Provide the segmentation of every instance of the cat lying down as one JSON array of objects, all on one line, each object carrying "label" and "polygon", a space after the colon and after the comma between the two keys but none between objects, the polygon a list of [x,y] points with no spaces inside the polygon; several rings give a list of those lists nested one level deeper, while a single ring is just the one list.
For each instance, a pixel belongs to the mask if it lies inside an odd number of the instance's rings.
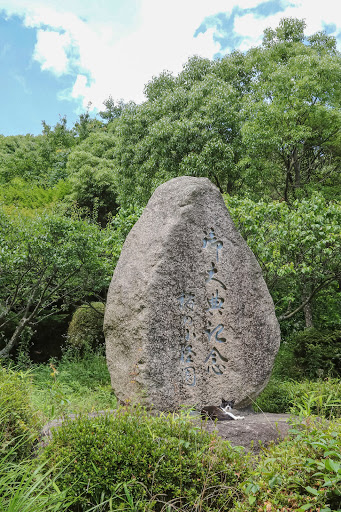
[{"label": "cat lying down", "polygon": [[205,406],[201,411],[201,416],[203,420],[209,418],[213,420],[223,421],[230,420],[240,420],[244,419],[244,416],[237,416],[230,412],[234,405],[234,401],[227,401],[223,399],[222,400],[221,406]]}]

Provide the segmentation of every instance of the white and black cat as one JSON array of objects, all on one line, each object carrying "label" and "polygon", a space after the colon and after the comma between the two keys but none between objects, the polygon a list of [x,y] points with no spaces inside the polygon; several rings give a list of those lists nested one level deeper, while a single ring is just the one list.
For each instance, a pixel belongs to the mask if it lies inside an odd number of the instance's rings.
[{"label": "white and black cat", "polygon": [[239,420],[244,419],[244,416],[236,416],[231,412],[230,412],[233,407],[235,402],[234,400],[230,401],[225,401],[227,400],[223,399],[222,400],[221,406],[205,406],[201,411],[201,417],[204,419],[210,418],[211,419],[220,421],[233,420]]}]

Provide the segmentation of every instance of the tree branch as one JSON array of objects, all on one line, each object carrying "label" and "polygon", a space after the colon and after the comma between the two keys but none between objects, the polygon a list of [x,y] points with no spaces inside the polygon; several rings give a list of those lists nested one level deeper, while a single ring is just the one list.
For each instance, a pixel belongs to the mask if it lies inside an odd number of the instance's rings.
[{"label": "tree branch", "polygon": [[293,311],[289,313],[288,311],[282,315],[278,317],[278,321],[287,320],[291,318],[296,314],[302,310],[312,299],[315,295],[329,283],[336,279],[336,276],[331,276],[333,277],[328,278],[322,282],[319,286],[317,286],[307,298],[304,302]]}]

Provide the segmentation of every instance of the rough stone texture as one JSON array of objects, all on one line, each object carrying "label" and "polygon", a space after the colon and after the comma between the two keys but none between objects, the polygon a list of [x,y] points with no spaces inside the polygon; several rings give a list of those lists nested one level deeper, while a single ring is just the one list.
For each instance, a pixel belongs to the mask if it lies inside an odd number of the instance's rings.
[{"label": "rough stone texture", "polygon": [[232,446],[242,446],[248,451],[252,451],[256,453],[260,451],[261,447],[266,447],[272,442],[277,442],[283,440],[288,434],[291,427],[288,421],[291,415],[285,414],[261,413],[263,414],[254,414],[246,415],[244,420],[232,421],[223,421],[215,423],[209,420],[204,427],[209,432],[217,431],[220,437],[230,442]]},{"label": "rough stone texture", "polygon": [[273,303],[262,276],[260,268],[253,254],[234,226],[218,189],[207,178],[179,177],[161,185],[154,193],[141,217],[127,237],[109,289],[104,322],[107,359],[113,389],[120,401],[142,402],[159,410],[174,410],[183,405],[197,406],[220,405],[221,399],[235,400],[237,408],[245,407],[261,392],[267,383],[280,342],[279,326],[275,316]]}]

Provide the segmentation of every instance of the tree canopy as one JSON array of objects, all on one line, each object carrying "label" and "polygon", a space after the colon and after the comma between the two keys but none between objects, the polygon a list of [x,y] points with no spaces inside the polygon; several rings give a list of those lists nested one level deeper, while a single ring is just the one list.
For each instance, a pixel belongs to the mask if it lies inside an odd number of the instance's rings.
[{"label": "tree canopy", "polygon": [[259,260],[275,303],[278,319],[292,330],[311,325],[340,327],[340,268],[341,62],[335,39],[322,32],[306,37],[304,20],[282,19],[277,28],[265,30],[262,44],[243,53],[236,51],[213,61],[195,56],[189,59],[177,77],[166,70],[145,84],[146,101],[139,105],[106,99],[97,119],[90,116],[89,106],[72,127],[68,127],[66,118],[62,116],[53,128],[43,121],[41,135],[0,136],[0,300],[1,332],[6,338],[2,353],[7,353],[19,340],[26,327],[64,308],[73,310],[83,301],[104,293],[125,237],[157,186],[173,177],[184,175],[208,177],[223,193],[234,220]]}]

